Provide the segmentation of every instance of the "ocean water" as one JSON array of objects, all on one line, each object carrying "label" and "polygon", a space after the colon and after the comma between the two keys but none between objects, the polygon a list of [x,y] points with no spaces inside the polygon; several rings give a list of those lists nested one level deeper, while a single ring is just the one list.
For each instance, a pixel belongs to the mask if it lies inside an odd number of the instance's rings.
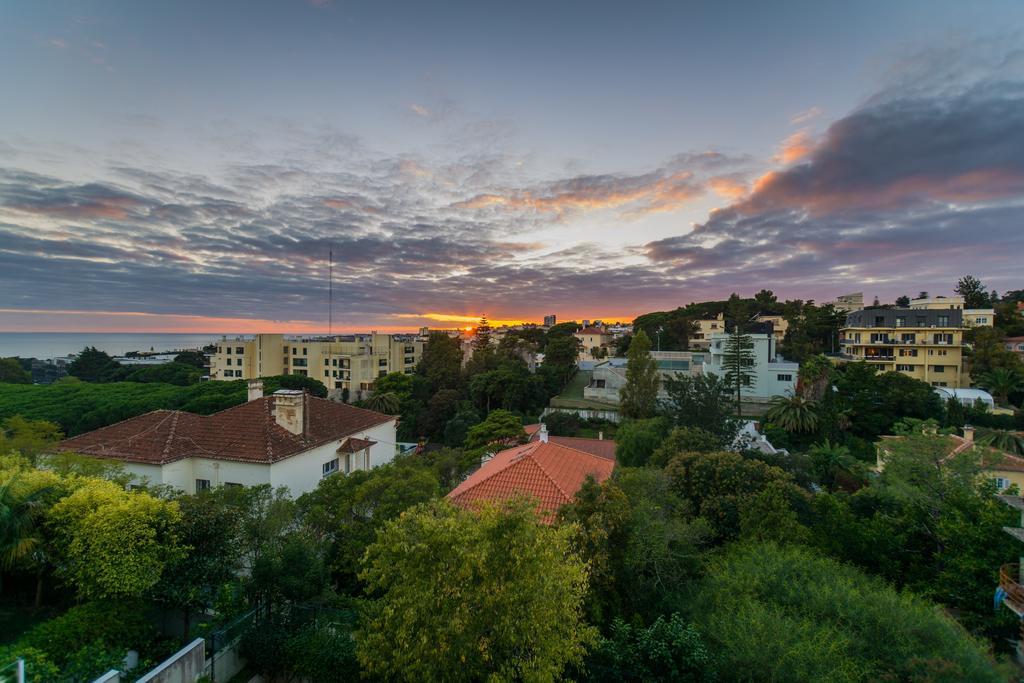
[{"label": "ocean water", "polygon": [[[45,359],[77,353],[87,346],[93,346],[112,355],[123,355],[131,351],[174,351],[200,348],[221,338],[220,334],[125,333],[56,333],[0,332],[0,357],[18,356]],[[237,335],[227,334],[229,338]]]}]

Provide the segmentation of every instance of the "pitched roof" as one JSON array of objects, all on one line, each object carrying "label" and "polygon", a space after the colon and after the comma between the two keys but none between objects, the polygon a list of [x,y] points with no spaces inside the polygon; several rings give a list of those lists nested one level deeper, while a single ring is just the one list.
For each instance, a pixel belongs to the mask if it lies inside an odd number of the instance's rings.
[{"label": "pitched roof", "polygon": [[[945,462],[951,458],[967,451],[973,447],[977,447],[980,457],[979,464],[984,469],[996,471],[1015,471],[1024,472],[1024,458],[977,442],[958,435],[941,435],[947,442],[947,454],[943,457],[941,462]],[[881,439],[896,440],[906,438],[902,436],[884,435]]]},{"label": "pitched roof", "polygon": [[396,419],[392,416],[304,394],[303,433],[294,434],[277,424],[274,414],[275,396],[264,397],[206,416],[181,411],[157,410],[61,441],[54,448],[92,456],[139,463],[162,464],[190,457],[260,463],[273,463],[323,444]]},{"label": "pitched roof", "polygon": [[455,504],[467,508],[485,500],[495,501],[506,500],[521,495],[537,499],[539,512],[543,521],[550,523],[561,506],[570,502],[589,475],[600,483],[610,476],[615,464],[613,460],[557,443],[535,441],[530,443],[500,451],[446,496]]},{"label": "pitched roof", "polygon": [[[548,437],[550,443],[555,443],[586,452],[598,456],[614,460],[616,445],[613,440],[578,437],[554,436],[552,435]],[[540,424],[535,425],[527,425],[525,429],[530,437],[530,441],[538,441],[540,437],[539,432]]]},{"label": "pitched roof", "polygon": [[588,327],[580,330],[575,333],[577,335],[606,335],[610,336],[609,332],[602,328],[594,327]]}]

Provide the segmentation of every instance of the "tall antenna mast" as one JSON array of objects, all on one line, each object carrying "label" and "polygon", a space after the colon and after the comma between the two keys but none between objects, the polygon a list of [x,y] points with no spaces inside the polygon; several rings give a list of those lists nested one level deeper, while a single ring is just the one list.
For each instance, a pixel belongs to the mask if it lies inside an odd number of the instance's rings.
[{"label": "tall antenna mast", "polygon": [[333,249],[329,249],[329,336],[333,335]]}]

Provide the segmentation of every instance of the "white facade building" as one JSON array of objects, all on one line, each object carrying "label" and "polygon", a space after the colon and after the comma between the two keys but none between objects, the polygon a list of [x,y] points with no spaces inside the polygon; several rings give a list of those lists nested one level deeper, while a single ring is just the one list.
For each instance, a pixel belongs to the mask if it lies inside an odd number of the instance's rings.
[{"label": "white facade building", "polygon": [[275,488],[286,487],[293,498],[316,488],[320,480],[335,473],[369,469],[392,461],[396,452],[396,417],[316,397],[295,390],[282,390],[264,398],[261,381],[250,381],[249,402],[206,417],[179,411],[158,410],[64,440],[57,445],[56,449],[119,462],[137,483],[166,484],[189,493],[220,486],[268,484]]},{"label": "white facade building", "polygon": [[[777,355],[775,337],[767,334],[749,334],[753,347],[754,364],[751,368],[753,379],[752,385],[743,390],[744,399],[768,401],[773,397],[795,393],[799,367],[799,363],[787,361]],[[703,367],[704,372],[724,377],[727,371],[723,368],[729,334],[719,333],[711,336],[709,354],[708,358]]]}]

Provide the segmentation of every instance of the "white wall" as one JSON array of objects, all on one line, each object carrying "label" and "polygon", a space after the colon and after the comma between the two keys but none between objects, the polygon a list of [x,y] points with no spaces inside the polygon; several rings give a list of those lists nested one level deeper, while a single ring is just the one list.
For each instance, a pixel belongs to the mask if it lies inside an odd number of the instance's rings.
[{"label": "white wall", "polygon": [[[283,486],[288,488],[292,498],[315,489],[323,475],[323,464],[340,457],[336,452],[344,439],[339,439],[271,464],[240,462],[202,458],[187,458],[160,466],[125,462],[124,467],[133,477],[133,483],[141,483],[144,478],[153,484],[167,484],[189,493],[196,493],[195,483],[197,479],[207,479],[214,488],[230,483],[250,486],[269,484],[275,488]],[[376,467],[392,461],[395,455],[396,431],[396,419],[357,433],[350,436],[377,442],[370,449],[370,467]],[[365,469],[363,452],[353,455],[353,469]],[[344,462],[340,461],[340,471],[344,471]]]}]

